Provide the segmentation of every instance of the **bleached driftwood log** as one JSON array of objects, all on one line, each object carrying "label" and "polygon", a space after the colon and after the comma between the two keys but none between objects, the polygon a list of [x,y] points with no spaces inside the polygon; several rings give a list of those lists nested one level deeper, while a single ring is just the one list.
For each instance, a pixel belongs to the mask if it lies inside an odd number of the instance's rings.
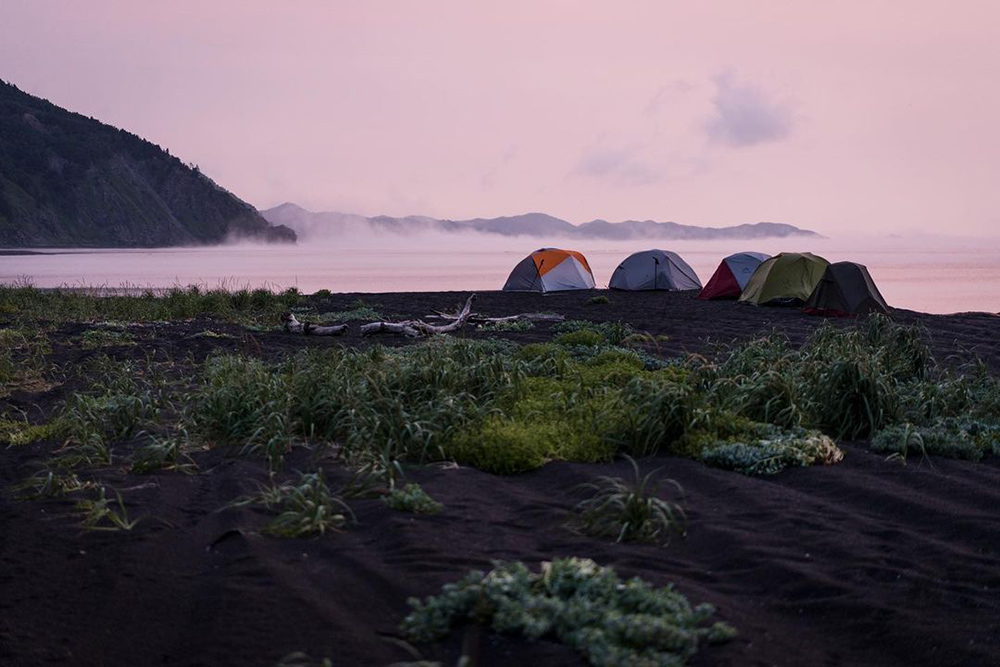
[{"label": "bleached driftwood log", "polygon": [[348,328],[348,324],[329,326],[323,326],[317,325],[307,322],[301,323],[296,319],[295,315],[289,312],[282,315],[282,319],[285,330],[292,333],[301,333],[305,335],[322,336],[335,336],[344,334]]},{"label": "bleached driftwood log", "polygon": [[359,329],[362,336],[384,333],[392,333],[412,337],[416,337],[447,333],[461,329],[467,322],[471,313],[471,308],[476,295],[472,294],[467,300],[462,310],[457,313],[448,324],[438,325],[429,324],[421,320],[410,320],[399,322],[377,322],[364,325]]},{"label": "bleached driftwood log", "polygon": [[[476,313],[470,313],[468,320],[469,323],[480,324],[492,324],[505,322],[524,321],[547,321],[554,322],[565,321],[565,316],[553,313],[524,313],[507,316],[495,317],[490,317]],[[433,319],[452,320],[457,318],[457,314],[452,314],[439,311],[435,311],[426,319]]]}]

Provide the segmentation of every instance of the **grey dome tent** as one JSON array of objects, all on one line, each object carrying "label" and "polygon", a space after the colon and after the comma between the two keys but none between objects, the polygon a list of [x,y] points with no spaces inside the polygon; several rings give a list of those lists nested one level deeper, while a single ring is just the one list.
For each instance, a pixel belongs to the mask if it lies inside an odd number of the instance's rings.
[{"label": "grey dome tent", "polygon": [[701,288],[701,283],[695,271],[675,252],[653,249],[634,253],[626,258],[615,270],[609,282],[609,289],[637,291],[642,290],[689,290]]},{"label": "grey dome tent", "polygon": [[822,315],[859,315],[875,313],[887,313],[889,308],[864,265],[851,262],[838,262],[829,265],[804,306],[806,312]]}]

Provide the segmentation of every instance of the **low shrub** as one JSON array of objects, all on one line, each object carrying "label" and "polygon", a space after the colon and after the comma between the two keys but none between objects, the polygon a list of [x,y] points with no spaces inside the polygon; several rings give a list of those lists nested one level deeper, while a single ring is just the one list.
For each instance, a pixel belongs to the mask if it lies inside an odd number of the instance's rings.
[{"label": "low shrub", "polygon": [[603,345],[608,343],[601,333],[592,329],[581,329],[579,330],[560,334],[554,339],[557,344],[565,346],[584,346],[589,347]]},{"label": "low shrub", "polygon": [[443,505],[435,500],[416,483],[408,483],[402,488],[394,487],[389,490],[383,501],[390,509],[418,514],[437,514],[443,509]]},{"label": "low shrub", "polygon": [[634,335],[635,331],[631,325],[620,321],[599,323],[585,320],[567,320],[553,325],[551,329],[554,333],[561,334],[582,331],[593,331],[600,335],[607,344],[616,346],[621,345],[629,338]]},{"label": "low shrub", "polygon": [[401,630],[410,641],[427,642],[443,638],[454,626],[464,623],[480,623],[499,633],[520,635],[530,640],[550,638],[581,652],[593,666],[644,665],[670,667],[682,665],[698,651],[702,644],[725,641],[735,636],[735,630],[721,622],[707,625],[715,609],[706,603],[693,608],[685,597],[669,586],[658,589],[638,578],[623,580],[610,568],[602,567],[587,559],[567,558],[542,563],[541,572],[533,573],[521,562],[496,562],[489,573],[473,571],[456,583],[446,585],[439,595],[409,600],[412,610],[402,623]]},{"label": "low shrub", "polygon": [[772,438],[746,441],[718,442],[704,447],[699,458],[709,465],[750,475],[765,475],[774,474],[788,467],[835,464],[843,459],[843,453],[829,437],[815,431],[806,431],[795,433],[787,433]]}]

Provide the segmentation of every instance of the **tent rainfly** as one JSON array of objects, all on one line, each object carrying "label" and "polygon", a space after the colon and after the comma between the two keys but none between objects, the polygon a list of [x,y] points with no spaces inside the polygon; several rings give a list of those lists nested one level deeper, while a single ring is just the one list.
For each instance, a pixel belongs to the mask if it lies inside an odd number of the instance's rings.
[{"label": "tent rainfly", "polygon": [[593,289],[595,285],[593,274],[585,257],[576,251],[553,248],[543,248],[532,253],[514,267],[503,287],[503,291],[527,291],[544,293],[568,290]]},{"label": "tent rainfly", "polygon": [[828,261],[810,253],[782,253],[761,263],[747,283],[739,299],[741,303],[776,306],[801,306],[810,296],[829,265]]},{"label": "tent rainfly", "polygon": [[770,258],[768,254],[753,252],[739,252],[731,255],[723,259],[719,266],[706,285],[698,295],[698,299],[738,299],[750,278],[761,263]]},{"label": "tent rainfly", "polygon": [[634,253],[625,259],[615,270],[609,283],[609,289],[637,291],[642,290],[689,290],[701,288],[701,284],[694,270],[677,254],[673,252],[654,249]]},{"label": "tent rainfly", "polygon": [[883,298],[865,266],[851,262],[838,262],[829,265],[818,284],[805,304],[805,310],[811,314],[841,316],[880,313],[887,313],[889,308]]}]

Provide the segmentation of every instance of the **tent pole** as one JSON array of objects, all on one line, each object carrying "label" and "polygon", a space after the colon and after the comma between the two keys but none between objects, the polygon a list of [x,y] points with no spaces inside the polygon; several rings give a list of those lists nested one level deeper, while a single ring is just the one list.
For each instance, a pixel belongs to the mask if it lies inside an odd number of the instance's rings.
[{"label": "tent pole", "polygon": [[[540,263],[536,267],[536,279],[541,283],[541,279],[540,270],[544,264],[545,260],[543,258]],[[544,284],[541,284],[541,291],[544,295],[545,290],[544,289]]]}]

